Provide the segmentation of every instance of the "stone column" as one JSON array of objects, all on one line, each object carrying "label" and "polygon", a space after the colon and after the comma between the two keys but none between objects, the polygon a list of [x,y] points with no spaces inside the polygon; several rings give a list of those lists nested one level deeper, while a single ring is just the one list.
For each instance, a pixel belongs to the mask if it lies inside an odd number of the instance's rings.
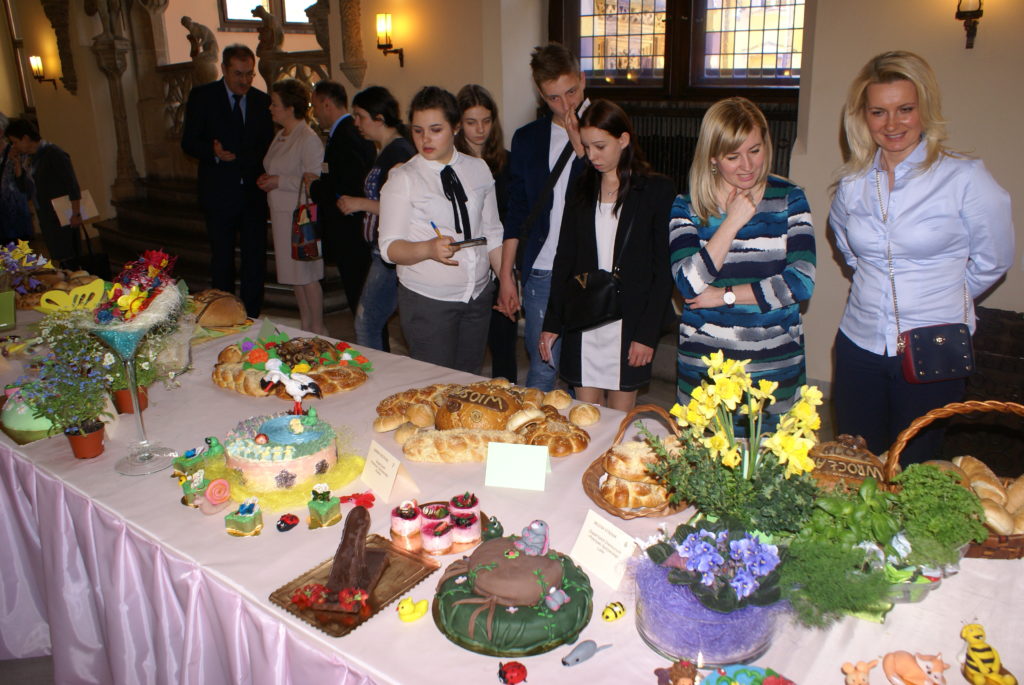
[{"label": "stone column", "polygon": [[351,83],[357,88],[361,88],[367,67],[367,63],[364,57],[361,35],[361,0],[340,0],[340,7],[342,34],[342,48],[343,61],[338,65],[342,71]]},{"label": "stone column", "polygon": [[132,154],[127,114],[121,78],[126,69],[130,43],[127,39],[104,32],[94,38],[92,48],[101,69],[107,77],[113,111],[117,153],[117,174],[112,187],[112,196],[114,200],[122,200],[135,196],[139,176]]}]

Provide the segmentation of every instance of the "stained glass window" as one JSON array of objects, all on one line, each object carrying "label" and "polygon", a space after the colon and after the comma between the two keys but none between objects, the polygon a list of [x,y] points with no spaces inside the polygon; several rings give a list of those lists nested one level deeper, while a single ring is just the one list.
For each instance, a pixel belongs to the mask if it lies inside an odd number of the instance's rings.
[{"label": "stained glass window", "polygon": [[782,83],[798,81],[801,67],[804,15],[804,0],[705,0],[703,28],[703,63],[695,66],[697,80],[706,83],[726,83],[740,81],[776,81]]},{"label": "stained glass window", "polygon": [[580,33],[579,54],[583,71],[608,83],[622,83],[661,80],[665,71],[666,49],[666,0],[581,0],[580,5]]}]

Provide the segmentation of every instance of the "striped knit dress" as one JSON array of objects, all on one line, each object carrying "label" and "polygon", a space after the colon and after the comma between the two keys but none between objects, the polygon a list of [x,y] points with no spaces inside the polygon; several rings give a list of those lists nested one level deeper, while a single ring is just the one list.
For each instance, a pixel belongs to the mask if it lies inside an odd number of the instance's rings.
[{"label": "striped knit dress", "polygon": [[700,358],[721,349],[727,358],[751,361],[746,368],[756,383],[760,378],[780,382],[775,394],[777,402],[767,410],[777,416],[793,405],[794,395],[805,382],[804,342],[799,303],[812,297],[815,272],[815,243],[810,210],[803,190],[783,179],[769,175],[765,194],[751,220],[739,231],[720,270],[716,270],[705,246],[725,217],[709,217],[709,225],[698,225],[688,196],[677,197],[672,209],[670,227],[670,255],[675,283],[684,297],[692,298],[710,286],[723,287],[751,284],[757,304],[694,309],[684,308],[680,319],[677,367],[677,397],[680,404],[688,401],[691,390],[705,378],[706,368]]}]

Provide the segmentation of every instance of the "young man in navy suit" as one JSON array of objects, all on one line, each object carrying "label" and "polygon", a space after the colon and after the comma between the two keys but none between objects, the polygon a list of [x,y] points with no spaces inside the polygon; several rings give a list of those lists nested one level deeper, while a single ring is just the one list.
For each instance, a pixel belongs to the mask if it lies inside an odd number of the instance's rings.
[{"label": "young man in navy suit", "polygon": [[267,94],[251,85],[255,76],[255,56],[249,47],[235,44],[224,48],[222,62],[223,79],[193,88],[187,102],[181,144],[184,152],[198,160],[199,201],[205,215],[210,249],[210,278],[212,287],[229,292],[235,292],[235,268],[234,255],[237,235],[240,241],[240,296],[250,317],[258,317],[262,306],[267,252],[267,195],[257,187],[256,180],[263,172],[263,159],[274,134]]},{"label": "young man in navy suit", "polygon": [[318,219],[321,229],[325,258],[336,265],[339,270],[350,311],[355,314],[371,261],[370,246],[362,235],[363,212],[343,214],[336,205],[340,196],[364,197],[364,181],[376,156],[375,145],[360,135],[348,110],[348,96],[340,82],[320,81],[314,86],[313,103],[314,112],[321,129],[329,133],[322,170],[319,177],[309,174],[304,175],[311,183],[310,194],[318,206]]},{"label": "young man in navy suit", "polygon": [[[532,75],[541,97],[551,113],[518,129],[513,136],[510,159],[509,202],[506,217],[500,281],[499,306],[502,311],[517,311],[520,305],[513,267],[518,250],[521,261],[518,265],[522,284],[522,306],[525,316],[525,343],[530,362],[525,386],[551,390],[556,382],[560,340],[553,345],[550,365],[541,358],[538,346],[550,290],[551,274],[569,182],[583,167],[584,150],[579,136],[577,110],[585,100],[585,77],[575,56],[565,47],[555,42],[535,49],[531,57]],[[564,166],[549,196],[543,197],[551,173],[564,155]],[[525,232],[527,236],[524,245],[520,246],[520,237]],[[527,219],[536,211],[528,226]],[[542,206],[535,210],[538,201]]]}]

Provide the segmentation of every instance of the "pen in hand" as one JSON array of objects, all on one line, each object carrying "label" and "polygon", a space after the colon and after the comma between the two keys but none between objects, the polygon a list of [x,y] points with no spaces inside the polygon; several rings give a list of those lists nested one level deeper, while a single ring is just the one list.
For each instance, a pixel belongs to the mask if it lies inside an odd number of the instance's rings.
[{"label": "pen in hand", "polygon": [[437,225],[433,221],[429,221],[430,225],[433,229],[435,233],[439,238],[443,237]]}]

